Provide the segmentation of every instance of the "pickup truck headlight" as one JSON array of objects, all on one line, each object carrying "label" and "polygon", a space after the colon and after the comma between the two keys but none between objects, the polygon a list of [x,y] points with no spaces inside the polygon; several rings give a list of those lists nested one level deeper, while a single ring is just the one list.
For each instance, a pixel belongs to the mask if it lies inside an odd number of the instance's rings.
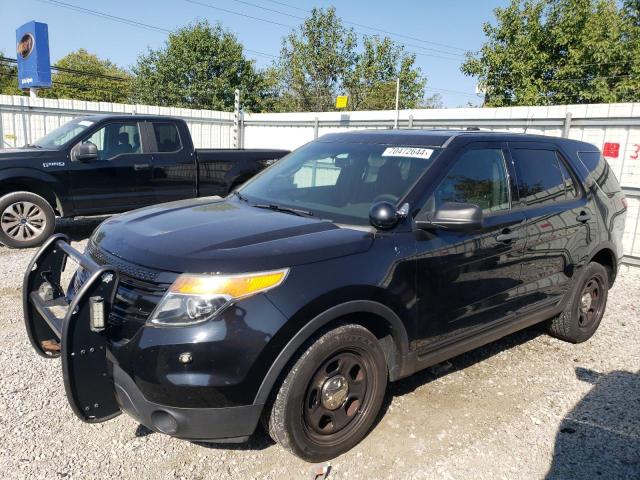
[{"label": "pickup truck headlight", "polygon": [[281,270],[233,275],[204,275],[186,274],[180,275],[167,291],[149,318],[150,324],[173,326],[191,325],[209,320],[229,305],[237,301],[274,288],[282,284],[290,269]]}]

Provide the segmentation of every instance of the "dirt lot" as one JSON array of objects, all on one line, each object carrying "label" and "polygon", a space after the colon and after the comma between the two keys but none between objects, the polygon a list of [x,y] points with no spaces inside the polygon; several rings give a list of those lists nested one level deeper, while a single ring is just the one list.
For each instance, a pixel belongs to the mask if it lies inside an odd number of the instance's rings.
[{"label": "dirt lot", "polygon": [[[330,479],[408,478],[459,479],[579,478],[640,479],[640,269],[624,268],[609,298],[607,313],[596,336],[582,345],[571,345],[546,336],[540,327],[529,329],[392,385],[383,418],[367,438],[353,450],[331,462]],[[39,358],[31,349],[23,327],[21,299],[22,274],[34,250],[18,251],[0,247],[0,332],[4,341],[0,354],[0,424],[4,433],[0,448],[1,478],[255,478],[259,479],[310,478],[310,465],[288,455],[259,430],[248,445],[210,445],[190,443],[150,432],[124,415],[104,424],[86,425],[75,417],[66,402],[59,361]],[[68,222],[58,227],[81,242],[98,223],[90,219]]]}]

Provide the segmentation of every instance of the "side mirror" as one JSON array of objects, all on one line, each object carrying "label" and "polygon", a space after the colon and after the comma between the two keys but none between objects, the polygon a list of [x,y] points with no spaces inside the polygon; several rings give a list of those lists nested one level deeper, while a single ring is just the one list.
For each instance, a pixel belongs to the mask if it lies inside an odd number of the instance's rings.
[{"label": "side mirror", "polygon": [[402,216],[391,202],[378,202],[372,206],[369,212],[369,218],[371,225],[379,229],[387,230],[394,227]]},{"label": "side mirror", "polygon": [[455,231],[462,231],[464,232],[482,229],[483,217],[482,209],[478,206],[474,204],[464,203],[444,203],[433,214],[424,216],[418,215],[415,221],[417,227],[424,230],[440,228]]},{"label": "side mirror", "polygon": [[76,147],[75,152],[75,159],[79,161],[88,161],[97,159],[98,155],[98,151],[96,145],[92,143],[81,143]]}]

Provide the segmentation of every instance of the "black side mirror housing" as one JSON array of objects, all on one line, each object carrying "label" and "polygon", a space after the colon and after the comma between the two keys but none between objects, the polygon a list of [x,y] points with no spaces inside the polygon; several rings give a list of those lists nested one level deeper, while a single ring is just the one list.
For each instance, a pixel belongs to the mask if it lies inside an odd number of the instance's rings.
[{"label": "black side mirror housing", "polygon": [[415,218],[415,223],[417,227],[424,230],[441,229],[464,232],[480,230],[483,225],[483,213],[481,208],[475,204],[447,202],[441,205],[435,212],[423,216],[419,215]]},{"label": "black side mirror housing", "polygon": [[401,217],[398,213],[398,211],[393,203],[387,202],[378,202],[372,206],[369,212],[369,219],[372,226],[382,230],[387,230],[393,228]]},{"label": "black side mirror housing", "polygon": [[98,151],[96,145],[92,143],[80,143],[75,149],[75,159],[79,161],[88,161],[97,159],[98,155]]}]

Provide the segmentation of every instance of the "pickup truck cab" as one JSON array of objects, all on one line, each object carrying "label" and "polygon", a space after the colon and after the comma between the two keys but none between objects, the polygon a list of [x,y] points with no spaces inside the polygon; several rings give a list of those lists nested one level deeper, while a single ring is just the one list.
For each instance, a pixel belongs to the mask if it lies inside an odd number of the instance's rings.
[{"label": "pickup truck cab", "polygon": [[[25,273],[24,308],[27,330],[35,351],[50,359],[61,355],[67,397],[74,412],[85,422],[105,421],[123,411],[153,430],[185,439],[228,442],[246,440],[262,420],[271,436],[285,448],[312,462],[337,456],[357,444],[376,422],[388,383],[534,324],[545,321],[551,334],[570,342],[584,342],[596,332],[605,311],[607,292],[617,276],[627,203],[615,177],[595,145],[571,140],[529,135],[478,132],[409,130],[333,133],[301,147],[223,199],[198,199],[145,208],[106,220],[93,234],[84,253],[75,250],[64,236],[53,237],[34,258]],[[79,264],[72,281],[63,288],[60,276],[68,258]]]},{"label": "pickup truck cab", "polygon": [[96,115],[76,118],[31,144],[19,149],[0,150],[0,243],[13,247],[30,247],[42,243],[54,230],[56,216],[66,217],[116,213],[159,203],[202,196],[225,196],[233,189],[289,151],[283,150],[233,149],[195,149],[186,123],[183,119],[161,116],[131,115]]}]

